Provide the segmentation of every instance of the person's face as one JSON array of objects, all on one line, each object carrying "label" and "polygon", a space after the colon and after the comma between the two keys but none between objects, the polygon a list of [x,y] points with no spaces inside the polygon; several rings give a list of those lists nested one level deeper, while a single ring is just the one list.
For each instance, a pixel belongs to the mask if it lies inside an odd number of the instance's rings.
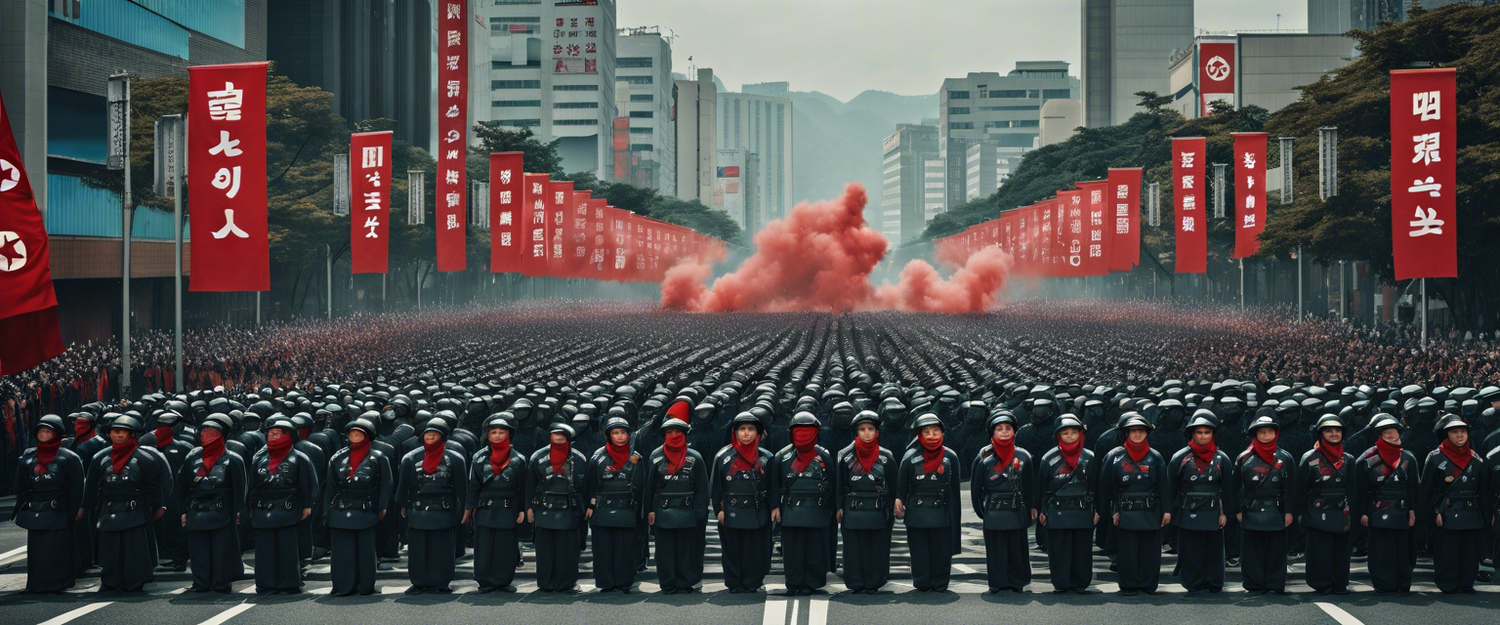
[{"label": "person's face", "polygon": [[1058,432],[1058,437],[1060,442],[1066,444],[1071,445],[1076,443],[1081,435],[1081,429],[1074,427],[1067,427]]},{"label": "person's face", "polygon": [[58,435],[50,428],[40,428],[37,433],[37,439],[39,442],[46,443],[53,441]]},{"label": "person's face", "polygon": [[748,445],[754,442],[759,433],[758,428],[752,424],[741,424],[736,428],[735,435],[738,442],[742,445]]},{"label": "person's face", "polygon": [[623,446],[629,443],[631,433],[628,429],[622,428],[615,428],[610,430],[609,437],[610,443],[616,446]]},{"label": "person's face", "polygon": [[1277,430],[1267,427],[1263,427],[1256,430],[1256,440],[1262,444],[1268,444],[1277,438]]},{"label": "person's face", "polygon": [[564,434],[557,432],[553,432],[550,436],[550,440],[551,444],[558,445],[564,445],[568,442],[566,437]]},{"label": "person's face", "polygon": [[1447,431],[1447,439],[1453,446],[1460,447],[1467,445],[1469,438],[1469,433],[1467,428],[1452,428]]},{"label": "person's face", "polygon": [[348,439],[351,444],[358,444],[364,442],[367,437],[363,430],[353,429],[348,432]]},{"label": "person's face", "polygon": [[503,443],[509,439],[510,433],[506,428],[496,427],[490,429],[487,434],[488,443],[496,444]]},{"label": "person's face", "polygon": [[856,433],[859,439],[863,442],[867,444],[874,442],[878,435],[878,429],[873,423],[865,422],[858,425]]},{"label": "person's face", "polygon": [[1015,434],[1015,430],[1013,425],[1009,423],[1000,423],[995,426],[992,431],[992,439],[998,441],[1004,441],[1013,439]]},{"label": "person's face", "polygon": [[1144,428],[1131,428],[1128,432],[1128,438],[1133,443],[1139,444],[1145,442],[1148,437],[1148,431]]},{"label": "person's face", "polygon": [[442,439],[441,434],[435,431],[429,431],[424,433],[423,440],[425,444],[431,445],[439,443]]},{"label": "person's face", "polygon": [[1322,429],[1322,437],[1325,442],[1331,445],[1337,445],[1341,444],[1343,436],[1343,429],[1336,427],[1330,427]]},{"label": "person's face", "polygon": [[1195,444],[1202,446],[1210,444],[1213,440],[1214,429],[1204,426],[1194,427],[1192,434],[1192,439]]},{"label": "person's face", "polygon": [[110,439],[113,444],[123,444],[127,442],[133,437],[133,433],[129,430],[124,428],[112,428],[110,431]]},{"label": "person's face", "polygon": [[267,442],[274,442],[287,437],[288,435],[282,428],[272,428],[267,433]]},{"label": "person's face", "polygon": [[923,441],[931,442],[941,440],[943,436],[943,431],[941,427],[936,425],[929,425],[923,427],[920,432],[920,435]]},{"label": "person's face", "polygon": [[1396,428],[1393,427],[1382,430],[1381,435],[1381,440],[1393,445],[1401,445],[1401,432]]}]

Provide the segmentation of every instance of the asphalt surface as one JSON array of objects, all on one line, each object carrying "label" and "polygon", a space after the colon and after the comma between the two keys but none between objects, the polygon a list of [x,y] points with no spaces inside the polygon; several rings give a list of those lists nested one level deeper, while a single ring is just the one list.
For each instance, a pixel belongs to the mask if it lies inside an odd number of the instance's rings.
[{"label": "asphalt surface", "polygon": [[[710,531],[703,592],[690,595],[659,595],[654,569],[639,574],[638,592],[628,595],[596,593],[590,583],[587,551],[581,592],[571,596],[535,592],[535,568],[530,553],[517,578],[518,594],[477,594],[470,562],[461,560],[453,596],[407,596],[404,562],[381,572],[377,597],[334,598],[329,596],[328,561],[314,562],[308,570],[306,592],[297,596],[255,596],[250,579],[236,583],[231,595],[183,594],[190,581],[187,573],[160,572],[143,594],[97,593],[98,577],[84,577],[75,589],[61,595],[22,595],[29,554],[24,553],[24,531],[7,522],[0,525],[0,625],[117,625],[121,623],[149,623],[153,625],[282,625],[290,619],[303,623],[427,624],[475,619],[528,623],[799,623],[989,623],[1003,621],[1030,623],[1235,623],[1246,622],[1355,624],[1448,622],[1491,623],[1500,618],[1500,584],[1482,584],[1477,595],[1442,596],[1433,586],[1430,561],[1420,560],[1411,596],[1378,596],[1369,588],[1362,557],[1355,560],[1352,595],[1322,598],[1303,584],[1302,564],[1293,562],[1288,596],[1252,596],[1240,590],[1237,569],[1228,570],[1225,592],[1190,598],[1170,574],[1176,556],[1163,554],[1162,595],[1125,597],[1115,594],[1117,578],[1103,556],[1096,557],[1093,595],[1049,595],[1045,553],[1032,551],[1033,581],[1028,594],[986,595],[982,535],[976,518],[966,511],[963,552],[954,559],[952,594],[912,593],[908,554],[899,522],[895,531],[892,582],[881,595],[776,596],[782,585],[777,557],[766,589],[773,594],[729,594],[724,590],[716,535]],[[830,576],[829,593],[845,590],[837,574]],[[246,553],[247,573],[254,556]]]}]

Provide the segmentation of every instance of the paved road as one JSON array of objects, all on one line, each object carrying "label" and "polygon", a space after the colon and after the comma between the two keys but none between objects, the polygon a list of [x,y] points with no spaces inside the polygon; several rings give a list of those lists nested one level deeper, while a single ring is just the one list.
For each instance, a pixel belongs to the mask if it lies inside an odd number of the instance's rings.
[{"label": "paved road", "polygon": [[[725,592],[716,536],[710,532],[703,594],[658,596],[654,570],[640,574],[639,592],[628,596],[595,593],[586,573],[581,594],[569,596],[535,593],[535,571],[530,555],[518,578],[518,595],[476,594],[471,562],[462,561],[454,596],[405,596],[405,570],[400,565],[381,574],[378,597],[330,598],[327,561],[310,566],[306,594],[290,597],[257,597],[249,579],[235,584],[236,594],[207,596],[183,594],[190,578],[184,573],[163,573],[140,595],[98,594],[98,577],[85,577],[74,591],[58,596],[21,595],[28,553],[12,551],[24,544],[24,533],[9,523],[0,525],[0,546],[15,545],[0,550],[0,625],[117,625],[124,622],[158,625],[283,625],[290,614],[301,623],[336,622],[385,624],[451,622],[474,618],[480,608],[484,619],[537,623],[613,622],[692,623],[920,623],[937,619],[949,623],[1013,621],[1029,623],[1198,623],[1235,622],[1330,623],[1495,622],[1500,606],[1500,585],[1482,585],[1480,594],[1451,597],[1435,592],[1429,561],[1419,563],[1414,594],[1403,597],[1376,596],[1369,589],[1362,559],[1355,562],[1355,593],[1344,597],[1319,597],[1302,582],[1302,564],[1292,564],[1290,596],[1252,596],[1238,590],[1238,570],[1229,570],[1225,592],[1202,598],[1188,597],[1169,574],[1176,556],[1163,555],[1163,596],[1125,598],[1116,594],[1117,578],[1103,557],[1096,558],[1094,595],[1047,595],[1045,554],[1033,552],[1033,593],[986,596],[982,538],[976,518],[965,518],[964,552],[954,559],[952,595],[911,593],[909,559],[898,523],[890,594],[875,596],[824,596],[789,598],[772,595],[733,595]],[[767,579],[770,592],[783,588],[780,576]],[[830,577],[830,593],[844,589],[837,575]],[[1274,613],[1251,611],[1269,607]]]}]

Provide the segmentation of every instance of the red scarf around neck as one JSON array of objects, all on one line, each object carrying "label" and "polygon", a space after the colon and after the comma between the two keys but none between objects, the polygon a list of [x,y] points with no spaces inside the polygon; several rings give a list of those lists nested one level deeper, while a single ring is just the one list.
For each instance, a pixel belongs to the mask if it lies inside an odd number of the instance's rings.
[{"label": "red scarf around neck", "polygon": [[1262,443],[1256,438],[1252,438],[1250,447],[1259,458],[1268,465],[1272,467],[1276,467],[1276,455],[1278,450],[1279,432],[1267,443]]},{"label": "red scarf around neck", "polygon": [[198,469],[197,477],[205,477],[212,469],[225,451],[225,440],[218,430],[207,428],[201,434],[202,447],[201,458],[203,466]]},{"label": "red scarf around neck", "polygon": [[611,465],[607,468],[612,472],[618,472],[623,470],[625,464],[629,459],[631,452],[630,446],[628,442],[622,445],[617,445],[612,442],[608,442],[605,447],[606,450],[611,459]]},{"label": "red scarf around neck", "polygon": [[95,433],[94,427],[92,423],[83,419],[79,419],[74,421],[75,442],[82,442],[94,437]]},{"label": "red scarf around neck", "polygon": [[549,452],[549,459],[552,471],[555,475],[561,473],[570,456],[571,446],[570,442],[558,443],[550,443]]},{"label": "red scarf around neck", "polygon": [[663,452],[668,462],[667,469],[669,474],[675,475],[681,470],[685,463],[687,447],[684,433],[675,429],[666,433],[664,437]]},{"label": "red scarf around neck", "polygon": [[733,443],[736,454],[731,467],[731,473],[755,470],[758,465],[760,436],[755,437],[749,444],[742,444],[736,437]]},{"label": "red scarf around neck", "polygon": [[792,466],[795,472],[800,473],[804,471],[817,456],[816,444],[820,433],[818,428],[809,426],[794,428],[791,433],[795,456]]},{"label": "red scarf around neck", "polygon": [[118,444],[112,443],[111,451],[112,469],[115,474],[121,473],[138,447],[137,441],[132,437],[123,444]]},{"label": "red scarf around neck", "polygon": [[349,465],[349,472],[345,479],[352,478],[355,473],[367,455],[371,445],[372,444],[368,436],[358,443],[351,443],[349,447],[348,461]]},{"label": "red scarf around neck", "polygon": [[499,475],[506,467],[510,461],[511,457],[511,442],[508,437],[504,442],[490,442],[490,452],[489,463],[492,471],[492,475]]},{"label": "red scarf around neck", "polygon": [[156,439],[156,445],[159,449],[163,449],[171,445],[174,441],[174,429],[168,426],[157,427],[153,432]]},{"label": "red scarf around neck", "polygon": [[923,472],[929,474],[942,471],[942,463],[945,453],[945,449],[943,446],[943,437],[941,434],[934,439],[920,438],[920,444],[922,448],[923,460]]},{"label": "red scarf around neck", "polygon": [[36,449],[36,459],[35,474],[39,476],[45,474],[50,464],[54,459],[61,446],[61,437],[55,435],[53,439],[47,442],[39,442]]},{"label": "red scarf around neck", "polygon": [[1003,440],[991,439],[991,446],[996,458],[996,461],[994,469],[996,473],[1003,473],[1012,465],[1015,451],[1015,439],[1013,435],[1011,438]]},{"label": "red scarf around neck", "polygon": [[275,474],[279,471],[279,466],[290,451],[293,445],[292,439],[290,435],[284,435],[274,440],[268,439],[266,446],[268,450],[268,470],[271,474]]},{"label": "red scarf around neck", "polygon": [[441,463],[446,451],[446,443],[441,437],[436,441],[431,443],[424,441],[423,444],[424,453],[422,467],[423,471],[428,474],[434,474]]},{"label": "red scarf around neck", "polygon": [[1342,469],[1344,463],[1342,443],[1336,445],[1320,440],[1315,445],[1327,461],[1332,464],[1336,470]]},{"label": "red scarf around neck", "polygon": [[1064,443],[1058,438],[1058,448],[1063,459],[1070,471],[1076,469],[1080,461],[1081,453],[1084,448],[1084,436],[1080,434],[1079,438],[1071,445]]},{"label": "red scarf around neck", "polygon": [[879,458],[880,447],[878,441],[878,434],[870,443],[866,443],[861,439],[857,437],[854,441],[854,449],[858,467],[862,473],[870,473],[873,467]]},{"label": "red scarf around neck", "polygon": [[1451,461],[1461,470],[1466,470],[1472,456],[1469,446],[1457,447],[1452,444],[1451,441],[1445,438],[1441,443],[1439,447],[1443,455]]},{"label": "red scarf around neck", "polygon": [[1218,449],[1215,441],[1211,440],[1207,445],[1200,445],[1190,440],[1188,445],[1193,455],[1196,468],[1200,471],[1205,470],[1213,461]]},{"label": "red scarf around neck", "polygon": [[1139,443],[1135,443],[1127,436],[1123,443],[1124,447],[1132,461],[1138,463],[1145,459],[1151,450],[1149,440],[1144,440]]},{"label": "red scarf around neck", "polygon": [[1402,446],[1390,444],[1382,438],[1376,440],[1375,448],[1383,463],[1388,467],[1389,471],[1393,472],[1398,469],[1402,455]]}]

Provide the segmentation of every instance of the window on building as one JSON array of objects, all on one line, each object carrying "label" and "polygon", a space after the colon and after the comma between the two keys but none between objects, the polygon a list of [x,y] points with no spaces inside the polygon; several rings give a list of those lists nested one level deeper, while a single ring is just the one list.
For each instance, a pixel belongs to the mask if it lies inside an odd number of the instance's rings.
[{"label": "window on building", "polygon": [[554,120],[554,126],[585,126],[598,125],[598,119],[564,119],[562,120]]},{"label": "window on building", "polygon": [[540,89],[540,80],[495,80],[491,82],[491,90],[506,89]]},{"label": "window on building", "polygon": [[654,111],[633,111],[629,113],[629,117],[634,118],[654,118]]},{"label": "window on building", "polygon": [[497,120],[501,126],[518,127],[533,127],[542,125],[540,119],[511,119],[509,120],[503,119],[501,120]]},{"label": "window on building", "polygon": [[1011,128],[1034,128],[1039,127],[1039,120],[1015,120],[1010,123]]},{"label": "window on building", "polygon": [[949,130],[970,130],[974,128],[973,122],[949,122]]},{"label": "window on building", "polygon": [[634,85],[650,85],[654,83],[654,77],[650,75],[646,75],[644,76],[617,76],[617,80],[625,82]]},{"label": "window on building", "polygon": [[649,57],[619,57],[616,62],[616,68],[649,68],[653,67],[653,59]]},{"label": "window on building", "polygon": [[650,144],[630,144],[630,151],[639,151],[650,152],[654,151],[654,145]]},{"label": "window on building", "polygon": [[629,97],[631,102],[654,102],[654,94],[633,94]]},{"label": "window on building", "polygon": [[552,105],[554,109],[596,109],[600,107],[597,102],[556,102]]},{"label": "window on building", "polygon": [[1034,105],[1021,105],[1019,106],[996,106],[980,107],[980,111],[1038,111],[1040,106]]},{"label": "window on building", "polygon": [[1072,93],[1070,89],[1044,89],[1042,95],[1042,99],[1067,99],[1071,97]]},{"label": "window on building", "polygon": [[556,84],[552,86],[552,91],[598,91],[598,85],[592,84],[566,85],[568,84]]},{"label": "window on building", "polygon": [[494,5],[517,5],[540,4],[540,0],[495,0]]},{"label": "window on building", "polygon": [[496,107],[508,108],[541,107],[541,100],[497,100],[492,102],[492,105]]},{"label": "window on building", "polygon": [[526,64],[513,64],[508,61],[492,61],[492,70],[525,69],[532,69],[540,67],[540,59],[528,61]]},{"label": "window on building", "polygon": [[654,129],[647,127],[633,127],[629,129],[631,134],[649,135],[654,134]]},{"label": "window on building", "polygon": [[490,19],[490,27],[492,32],[498,35],[509,34],[535,34],[539,28],[540,17],[495,17]]},{"label": "window on building", "polygon": [[970,99],[970,91],[953,91],[948,91],[948,96],[950,100],[959,99]]},{"label": "window on building", "polygon": [[971,113],[971,109],[968,107],[949,107],[948,112],[951,115],[967,115]]}]

